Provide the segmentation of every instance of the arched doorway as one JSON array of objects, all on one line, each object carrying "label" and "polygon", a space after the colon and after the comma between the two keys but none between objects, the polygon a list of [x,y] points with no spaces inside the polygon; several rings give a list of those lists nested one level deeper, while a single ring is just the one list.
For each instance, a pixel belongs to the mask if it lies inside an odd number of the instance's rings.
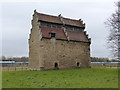
[{"label": "arched doorway", "polygon": [[78,61],[77,63],[77,67],[80,67],[80,63]]},{"label": "arched doorway", "polygon": [[58,64],[59,63],[54,63],[54,68],[55,70],[59,69]]}]

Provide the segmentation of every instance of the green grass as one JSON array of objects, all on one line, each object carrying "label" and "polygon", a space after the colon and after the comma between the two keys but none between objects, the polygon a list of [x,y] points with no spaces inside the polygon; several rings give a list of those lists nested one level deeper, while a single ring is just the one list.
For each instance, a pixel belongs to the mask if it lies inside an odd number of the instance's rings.
[{"label": "green grass", "polygon": [[88,69],[75,69],[63,70],[59,70],[41,71],[3,71],[2,76],[3,74],[2,81],[3,88],[118,88],[118,71],[117,69],[101,68],[90,68]]}]

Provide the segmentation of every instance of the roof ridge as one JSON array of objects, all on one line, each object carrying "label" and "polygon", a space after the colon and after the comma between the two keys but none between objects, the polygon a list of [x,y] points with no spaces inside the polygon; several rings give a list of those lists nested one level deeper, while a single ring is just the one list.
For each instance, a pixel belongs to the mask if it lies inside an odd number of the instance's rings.
[{"label": "roof ridge", "polygon": [[75,21],[79,21],[79,20],[71,18],[62,17],[64,18],[62,19],[67,19]]},{"label": "roof ridge", "polygon": [[40,13],[36,12],[39,14],[48,16],[57,17],[59,16],[57,16],[48,14],[42,13]]},{"label": "roof ridge", "polygon": [[65,24],[79,27],[85,27],[85,25],[81,19],[78,20],[64,17],[63,16],[59,17],[61,16],[59,14],[58,16],[52,15],[41,13],[36,12],[38,15],[39,20],[41,20],[49,22],[58,23],[63,24],[63,22],[61,22],[60,18],[62,17],[64,22],[65,22]]},{"label": "roof ridge", "polygon": [[[39,14],[49,16],[55,17],[59,18],[59,14],[58,16],[54,15],[47,14],[43,13],[40,13],[36,12]],[[79,20],[71,18],[65,17],[62,16],[63,19],[67,19],[75,21],[79,21]]]}]

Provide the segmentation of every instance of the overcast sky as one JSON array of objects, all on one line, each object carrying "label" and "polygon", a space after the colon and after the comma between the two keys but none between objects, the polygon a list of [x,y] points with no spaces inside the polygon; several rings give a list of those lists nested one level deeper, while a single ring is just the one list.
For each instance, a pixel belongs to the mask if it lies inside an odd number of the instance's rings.
[{"label": "overcast sky", "polygon": [[109,52],[109,51],[106,47],[106,38],[108,34],[108,30],[105,26],[104,21],[105,23],[106,19],[110,17],[113,12],[114,12],[116,7],[115,6],[114,2],[118,1],[116,0],[74,0],[74,2],[70,0],[58,0],[54,1],[52,0],[50,3],[50,0],[43,0],[45,1],[37,2],[1,2],[0,5],[0,24],[2,32],[2,44],[0,44],[2,47],[2,55],[7,56],[28,56],[29,49],[28,46],[28,40],[31,27],[31,26],[32,15],[35,8],[38,12],[52,15],[56,15],[56,16],[60,14],[64,17],[75,19],[82,19],[86,24],[86,29],[85,29],[89,35],[92,41],[91,46],[91,56],[94,57],[110,57]]}]

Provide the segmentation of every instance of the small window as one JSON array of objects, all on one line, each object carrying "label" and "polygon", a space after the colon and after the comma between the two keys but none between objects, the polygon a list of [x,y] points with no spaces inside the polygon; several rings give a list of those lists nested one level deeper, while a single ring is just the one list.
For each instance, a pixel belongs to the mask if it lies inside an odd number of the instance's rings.
[{"label": "small window", "polygon": [[54,28],[58,27],[54,24],[51,26]]},{"label": "small window", "polygon": [[50,33],[51,37],[51,38],[55,38],[56,37],[56,33]]},{"label": "small window", "polygon": [[51,27],[51,24],[47,24],[48,27]]}]

